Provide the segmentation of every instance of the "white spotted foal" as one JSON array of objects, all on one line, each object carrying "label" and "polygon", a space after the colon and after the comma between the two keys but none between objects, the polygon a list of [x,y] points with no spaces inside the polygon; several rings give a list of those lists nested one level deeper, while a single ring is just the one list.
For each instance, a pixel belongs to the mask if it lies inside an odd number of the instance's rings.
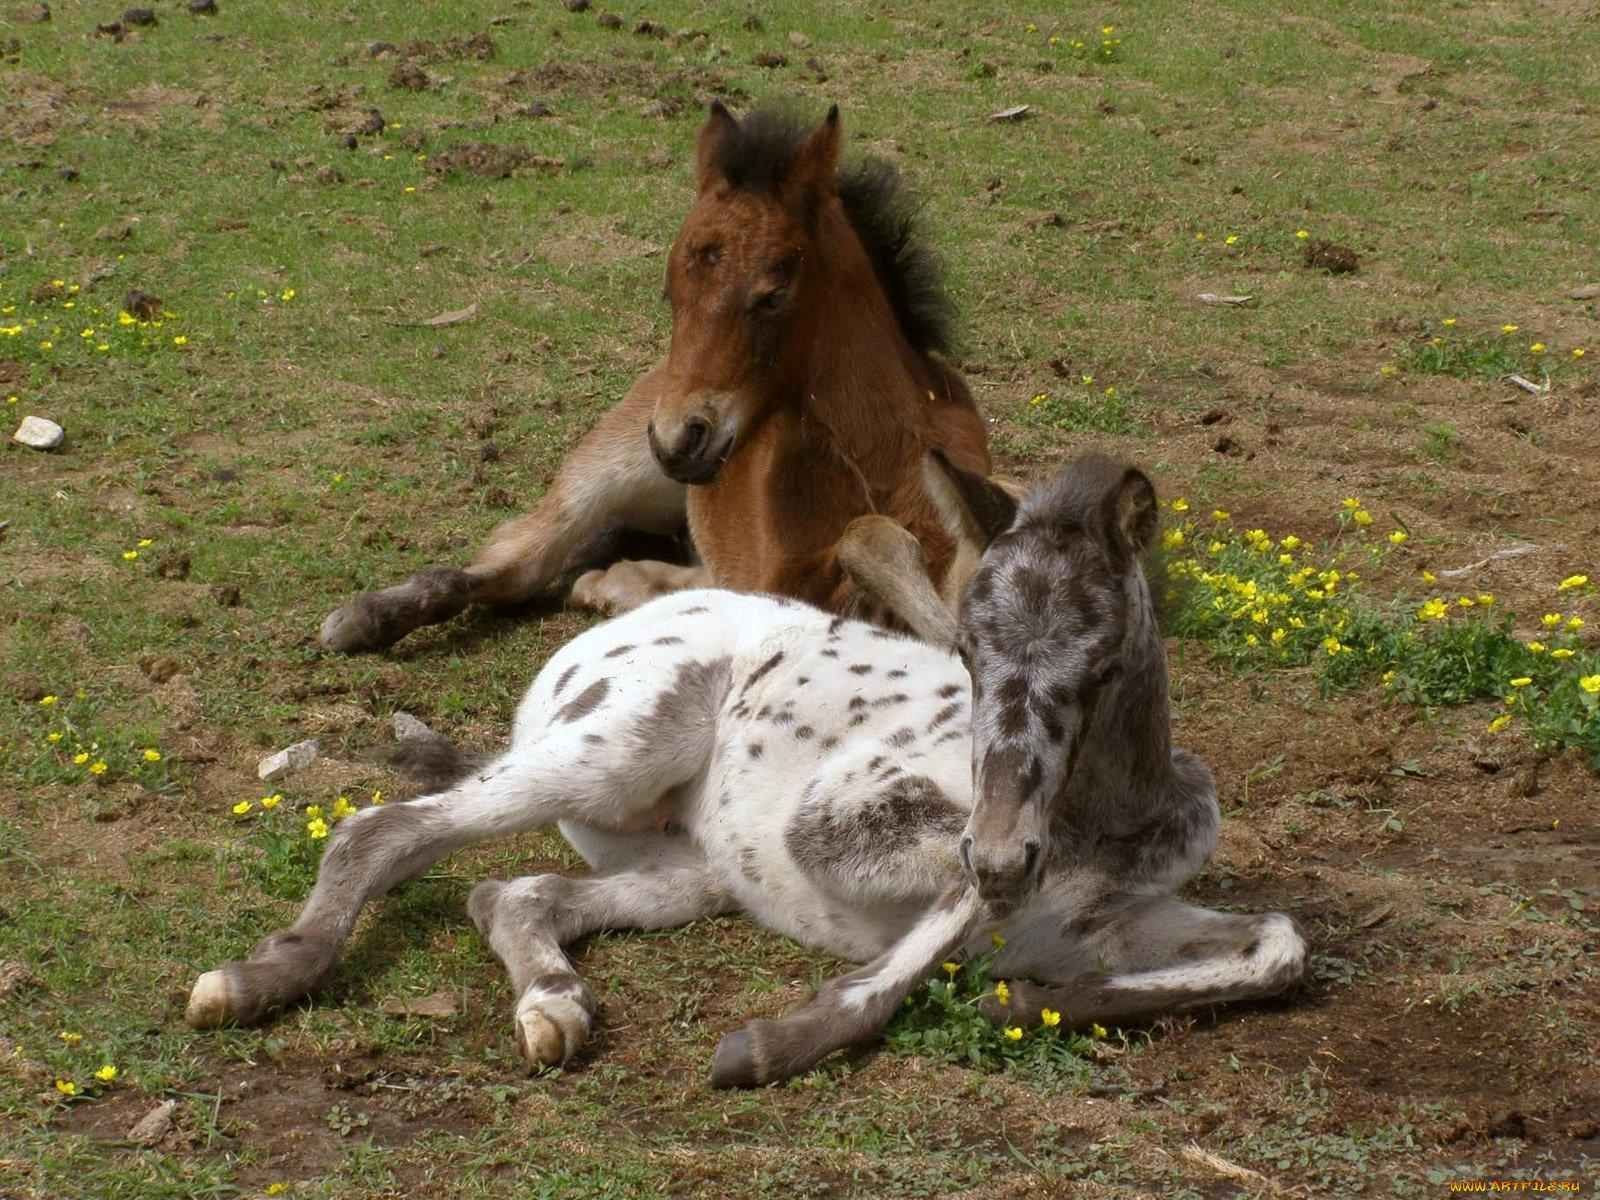
[{"label": "white spotted foal", "polygon": [[718,1085],[753,1085],[783,1079],[880,1032],[906,994],[950,955],[983,945],[997,923],[1008,936],[996,973],[1047,982],[1013,984],[1010,1019],[1028,1023],[1047,1005],[1076,1027],[1284,991],[1301,976],[1306,947],[1288,916],[1223,914],[1179,902],[1173,893],[1207,861],[1220,823],[1211,776],[1195,756],[1170,745],[1166,663],[1140,559],[1156,529],[1155,496],[1143,474],[1091,456],[1018,501],[983,479],[937,463],[942,509],[989,544],[962,604],[959,654],[785,600],[705,590],[667,596],[583,634],[551,658],[519,706],[510,749],[445,792],[354,814],[334,831],[314,890],[296,924],[196,982],[187,1015],[195,1026],[256,1019],[325,979],[365,902],[470,842],[556,823],[595,871],[582,879],[548,874],[476,887],[468,910],[512,976],[518,1046],[532,1068],[569,1061],[590,1034],[595,1002],[562,947],[596,930],[626,926],[662,928],[736,909],[805,945],[868,965],[830,982],[785,1019],[754,1022],[721,1040],[712,1071]]}]

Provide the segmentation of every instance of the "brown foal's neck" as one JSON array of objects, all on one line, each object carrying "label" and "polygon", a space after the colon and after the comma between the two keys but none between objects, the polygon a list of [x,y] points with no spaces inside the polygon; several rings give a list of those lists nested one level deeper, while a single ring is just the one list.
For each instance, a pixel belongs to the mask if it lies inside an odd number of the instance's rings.
[{"label": "brown foal's neck", "polygon": [[841,206],[835,201],[825,206],[819,217],[816,285],[810,296],[809,353],[799,360],[800,379],[793,393],[804,424],[822,425],[837,452],[877,490],[896,491],[905,479],[920,479],[921,460],[929,439],[928,394],[934,378],[924,357],[907,340],[868,257]]}]

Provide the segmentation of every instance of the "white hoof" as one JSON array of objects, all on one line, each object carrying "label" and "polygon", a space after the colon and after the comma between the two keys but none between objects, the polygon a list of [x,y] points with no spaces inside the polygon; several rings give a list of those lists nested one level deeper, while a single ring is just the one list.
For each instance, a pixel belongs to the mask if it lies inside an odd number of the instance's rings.
[{"label": "white hoof", "polygon": [[192,989],[186,1012],[186,1020],[193,1027],[199,1029],[213,1028],[226,1022],[229,1018],[230,991],[225,970],[213,970],[202,975]]},{"label": "white hoof", "polygon": [[574,1056],[588,1038],[590,1019],[588,1013],[576,1002],[561,996],[546,994],[526,997],[519,1003],[515,1018],[518,1048],[529,1070],[535,1072],[564,1064]]}]

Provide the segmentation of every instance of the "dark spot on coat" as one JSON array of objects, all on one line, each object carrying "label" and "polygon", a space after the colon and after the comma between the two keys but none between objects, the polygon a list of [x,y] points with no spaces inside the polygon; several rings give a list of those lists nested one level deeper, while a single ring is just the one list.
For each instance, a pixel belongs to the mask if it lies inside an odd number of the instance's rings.
[{"label": "dark spot on coat", "polygon": [[964,690],[962,686],[956,683],[952,683],[941,686],[936,692],[936,696],[941,699],[950,699]]},{"label": "dark spot on coat", "polygon": [[740,696],[742,697],[747,694],[751,687],[780,664],[784,658],[784,652],[778,651],[771,656],[756,668],[746,679],[741,687]]},{"label": "dark spot on coat", "polygon": [[580,664],[574,663],[565,670],[558,679],[552,692],[552,699],[559,697],[562,691],[579,669]]},{"label": "dark spot on coat", "polygon": [[575,697],[556,711],[551,718],[552,723],[568,723],[576,721],[593,711],[603,702],[610,690],[610,680],[603,678],[593,682]]},{"label": "dark spot on coat", "polygon": [[611,649],[603,656],[606,658],[615,658],[629,653],[637,648],[632,644],[622,644]]},{"label": "dark spot on coat", "polygon": [[929,722],[926,728],[926,732],[931,734],[940,726],[958,715],[961,711],[963,706],[958,702],[952,702],[937,712]]},{"label": "dark spot on coat", "polygon": [[765,748],[761,742],[753,742],[748,745],[747,750],[750,758],[755,759],[761,759]]},{"label": "dark spot on coat", "polygon": [[814,735],[815,731],[813,727],[809,725],[801,725],[794,730],[794,735],[797,739],[804,740],[810,740]]},{"label": "dark spot on coat", "polygon": [[653,639],[652,645],[661,646],[680,644],[684,644],[684,639],[675,635],[670,635]]},{"label": "dark spot on coat", "polygon": [[860,663],[851,665],[848,669],[850,672],[859,676],[864,676],[872,671],[873,667],[869,664]]}]

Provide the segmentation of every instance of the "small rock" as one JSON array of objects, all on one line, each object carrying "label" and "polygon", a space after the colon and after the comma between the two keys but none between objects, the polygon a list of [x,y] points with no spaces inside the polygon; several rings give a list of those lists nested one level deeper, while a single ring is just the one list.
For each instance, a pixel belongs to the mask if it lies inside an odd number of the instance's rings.
[{"label": "small rock", "polygon": [[420,719],[405,711],[397,711],[392,718],[394,736],[398,741],[419,740],[431,741],[437,739],[439,735]]},{"label": "small rock", "polygon": [[215,0],[189,0],[187,8],[192,15],[215,15],[219,11]]},{"label": "small rock", "polygon": [[617,14],[609,12],[603,12],[598,16],[597,21],[601,27],[614,30],[621,28],[622,22],[621,18]]},{"label": "small rock", "polygon": [[352,132],[343,135],[342,143],[346,149],[351,150],[358,148],[359,142],[356,134]]},{"label": "small rock", "polygon": [[320,745],[314,738],[290,746],[262,760],[258,766],[258,776],[262,781],[275,782],[307,768],[321,757]]},{"label": "small rock", "polygon": [[129,1129],[127,1135],[128,1140],[144,1147],[152,1147],[161,1141],[173,1127],[177,1101],[169,1099],[156,1106]]},{"label": "small rock", "polygon": [[165,304],[161,298],[137,289],[130,289],[125,295],[123,301],[123,309],[131,315],[141,320],[150,321],[160,317]]},{"label": "small rock", "polygon": [[132,8],[122,13],[122,21],[125,25],[138,26],[153,26],[159,22],[155,11],[145,8]]},{"label": "small rock", "polygon": [[35,449],[47,451],[58,448],[64,440],[64,429],[58,424],[45,418],[29,415],[23,418],[20,425],[13,435],[13,441]]},{"label": "small rock", "polygon": [[1029,116],[1032,110],[1029,104],[1021,104],[1008,107],[990,114],[986,120],[999,123],[1020,121]]},{"label": "small rock", "polygon": [[810,38],[802,32],[796,31],[792,31],[788,36],[788,40],[791,45],[797,48],[802,49],[808,48],[812,44]]}]

